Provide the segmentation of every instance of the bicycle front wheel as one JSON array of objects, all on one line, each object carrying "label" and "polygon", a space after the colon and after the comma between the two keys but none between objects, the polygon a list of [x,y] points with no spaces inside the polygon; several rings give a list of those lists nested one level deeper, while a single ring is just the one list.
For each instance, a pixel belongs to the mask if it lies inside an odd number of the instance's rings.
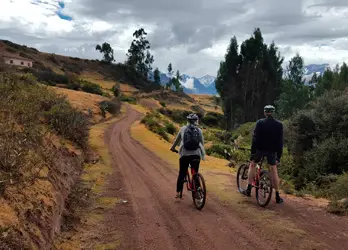
[{"label": "bicycle front wheel", "polygon": [[258,204],[262,207],[264,207],[268,205],[271,199],[272,195],[273,187],[271,174],[267,171],[263,170],[260,174],[260,178],[256,186],[256,190],[255,188],[256,194],[256,199]]},{"label": "bicycle front wheel", "polygon": [[192,194],[193,202],[195,206],[198,210],[200,210],[204,207],[206,200],[206,188],[205,181],[203,177],[200,173],[198,173],[194,175],[192,179],[193,189]]}]

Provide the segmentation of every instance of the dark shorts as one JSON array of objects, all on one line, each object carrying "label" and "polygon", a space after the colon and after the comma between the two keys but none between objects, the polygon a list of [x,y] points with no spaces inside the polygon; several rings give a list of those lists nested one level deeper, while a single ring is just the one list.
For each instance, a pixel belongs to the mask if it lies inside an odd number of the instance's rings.
[{"label": "dark shorts", "polygon": [[260,151],[256,151],[256,153],[252,154],[251,155],[250,160],[255,162],[258,163],[261,161],[262,157],[266,157],[267,159],[267,163],[270,165],[276,165],[277,155],[277,153],[275,152]]}]

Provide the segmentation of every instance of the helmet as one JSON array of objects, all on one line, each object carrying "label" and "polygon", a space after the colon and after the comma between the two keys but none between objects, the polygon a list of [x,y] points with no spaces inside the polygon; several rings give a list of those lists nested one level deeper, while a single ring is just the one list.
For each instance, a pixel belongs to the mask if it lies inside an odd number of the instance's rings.
[{"label": "helmet", "polygon": [[193,113],[191,115],[190,113],[187,117],[187,120],[192,121],[197,121],[199,119],[197,115]]},{"label": "helmet", "polygon": [[264,112],[268,113],[272,113],[275,112],[275,107],[271,105],[266,105],[264,108]]}]

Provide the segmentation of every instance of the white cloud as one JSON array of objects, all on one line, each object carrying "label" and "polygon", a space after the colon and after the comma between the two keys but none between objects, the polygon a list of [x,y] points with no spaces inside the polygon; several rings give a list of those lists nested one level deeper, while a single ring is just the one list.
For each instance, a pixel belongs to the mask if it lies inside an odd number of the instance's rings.
[{"label": "white cloud", "polygon": [[[2,0],[0,11],[0,38],[35,47],[44,51],[88,58],[101,58],[100,54],[95,50],[95,45],[104,42],[109,42],[114,49],[116,61],[124,62],[135,28],[144,27],[153,46],[153,53],[155,57],[155,66],[166,72],[167,65],[171,62],[175,70],[199,77],[208,74],[215,75],[219,65],[219,61],[224,57],[230,38],[236,34],[239,43],[249,37],[256,26],[260,27],[266,42],[274,40],[284,56],[286,63],[297,51],[303,56],[306,63],[340,63],[348,60],[348,21],[348,4],[343,0],[295,0],[286,2],[277,0],[217,0],[213,2],[209,0],[180,0],[176,1],[164,0],[117,0],[64,0],[65,7],[62,11],[57,0]],[[60,10],[64,15],[72,16],[73,20],[69,21],[59,18],[56,13]]]}]

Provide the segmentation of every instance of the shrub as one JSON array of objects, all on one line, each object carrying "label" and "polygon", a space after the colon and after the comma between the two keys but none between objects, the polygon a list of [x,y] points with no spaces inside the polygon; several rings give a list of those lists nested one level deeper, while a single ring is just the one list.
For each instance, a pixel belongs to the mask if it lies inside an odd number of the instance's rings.
[{"label": "shrub", "polygon": [[191,106],[191,109],[200,117],[198,118],[202,118],[205,114],[205,110],[201,107],[198,105],[195,105]]},{"label": "shrub", "polygon": [[217,127],[219,124],[219,119],[216,117],[211,115],[207,115],[203,117],[201,121],[202,121],[202,123],[208,126],[213,127]]},{"label": "shrub", "polygon": [[102,112],[102,116],[105,117],[106,115],[105,113],[106,111],[113,115],[115,115],[119,114],[121,108],[121,104],[119,100],[117,99],[115,99],[111,101],[103,101],[99,103],[99,106]]},{"label": "shrub", "polygon": [[160,104],[162,107],[166,107],[166,103],[162,101],[161,100]]},{"label": "shrub", "polygon": [[67,88],[68,86],[68,89],[76,90],[76,91],[80,89],[81,87],[80,83],[79,82],[71,81],[69,82]]},{"label": "shrub", "polygon": [[231,150],[231,146],[230,145],[220,144],[213,144],[211,147],[206,150],[207,155],[212,155],[213,153],[220,158],[225,158],[225,150],[229,151]]},{"label": "shrub", "polygon": [[130,103],[131,104],[136,104],[137,102],[136,98],[135,97],[122,95],[120,98],[121,101]]},{"label": "shrub", "polygon": [[100,95],[103,95],[103,92],[100,86],[97,84],[87,81],[84,80],[80,80],[81,88],[84,92]]},{"label": "shrub", "polygon": [[173,135],[177,132],[177,128],[171,123],[166,123],[165,127],[167,132],[168,133],[172,135]]},{"label": "shrub", "polygon": [[119,84],[114,84],[116,85],[113,85],[112,89],[111,89],[114,95],[114,96],[118,98],[119,97],[121,93]]},{"label": "shrub", "polygon": [[80,112],[72,108],[67,101],[62,101],[52,107],[52,109],[46,112],[45,115],[49,125],[59,134],[83,147],[87,147],[88,131],[88,122],[84,115]]},{"label": "shrub", "polygon": [[145,124],[148,129],[153,132],[159,135],[164,139],[169,142],[169,138],[165,128],[161,126],[161,124],[155,120],[156,118],[156,114],[152,113],[148,113],[141,121],[141,123]]}]

